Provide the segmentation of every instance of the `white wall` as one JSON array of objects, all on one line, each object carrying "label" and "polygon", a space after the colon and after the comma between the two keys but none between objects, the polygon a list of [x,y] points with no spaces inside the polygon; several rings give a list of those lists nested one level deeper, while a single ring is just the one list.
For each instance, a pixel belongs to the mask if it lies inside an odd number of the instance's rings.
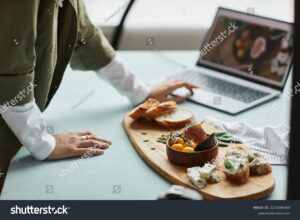
[{"label": "white wall", "polygon": [[[200,47],[201,41],[206,31],[210,25],[214,17],[216,11],[219,6],[246,12],[253,9],[255,14],[286,21],[293,22],[294,12],[294,4],[293,0],[137,0],[129,15],[125,24],[123,37],[121,43],[121,49],[128,50],[135,50],[168,49],[177,49],[181,50],[197,49]],[[112,32],[113,27],[117,25],[123,12],[124,4],[128,0],[84,0],[87,4],[87,8],[92,20],[99,26],[106,28],[106,32]],[[149,46],[147,39],[154,40],[154,45]]]}]

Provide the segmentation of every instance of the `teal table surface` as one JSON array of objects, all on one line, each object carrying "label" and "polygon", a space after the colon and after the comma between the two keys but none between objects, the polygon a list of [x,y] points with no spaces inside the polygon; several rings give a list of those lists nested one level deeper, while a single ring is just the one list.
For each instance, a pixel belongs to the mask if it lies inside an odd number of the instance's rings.
[{"label": "teal table surface", "polygon": [[[40,162],[33,159],[24,147],[20,150],[11,162],[1,196],[1,200],[14,199],[26,200],[33,199],[41,199],[50,200],[59,199],[72,200],[76,199],[91,200],[112,200],[116,199],[125,200],[147,199],[146,200],[156,199],[160,193],[166,191],[171,184],[156,173],[142,160],[135,150],[124,131],[122,123],[124,115],[132,109],[126,97],[122,96],[108,84],[97,78],[93,72],[74,71],[68,68],[64,77],[62,84],[50,105],[44,114],[47,120],[49,132],[60,133],[74,131],[90,130],[104,137],[113,141],[112,146],[101,156],[86,158],[77,158],[55,161],[48,161]],[[175,51],[171,52],[141,51],[123,52],[118,52],[118,54],[138,77],[146,82],[159,81],[174,73],[179,71],[185,66],[194,66],[198,55],[196,51]],[[282,124],[289,125],[290,107],[290,100],[284,95],[291,86],[290,78],[283,95],[279,98],[236,116],[232,116],[189,102],[181,103],[181,108],[189,109],[194,112],[195,116],[200,119],[207,114],[224,121],[244,121],[254,126],[277,125]],[[286,199],[287,166],[273,166],[273,174],[276,180],[276,188],[268,199]]]}]

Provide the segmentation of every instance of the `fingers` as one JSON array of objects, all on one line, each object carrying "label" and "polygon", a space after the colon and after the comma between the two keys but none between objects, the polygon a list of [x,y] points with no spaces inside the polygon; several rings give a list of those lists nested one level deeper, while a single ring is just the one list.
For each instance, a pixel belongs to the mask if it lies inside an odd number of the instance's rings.
[{"label": "fingers", "polygon": [[112,144],[112,142],[108,140],[107,140],[95,135],[89,135],[87,136],[89,140],[92,139],[97,141],[106,143],[110,145]]},{"label": "fingers", "polygon": [[169,97],[168,100],[171,101],[175,101],[177,103],[181,103],[187,100],[185,99],[188,97],[175,96],[171,96],[173,97]]},{"label": "fingers", "polygon": [[76,132],[76,135],[81,136],[87,136],[89,140],[90,139],[97,140],[97,141],[107,143],[110,145],[112,144],[112,142],[106,139],[102,138],[98,136],[97,136],[91,132],[89,131],[83,131],[81,132]]},{"label": "fingers", "polygon": [[80,136],[89,135],[93,135],[93,133],[89,131],[83,131],[79,132],[76,132],[76,134]]},{"label": "fingers", "polygon": [[104,154],[104,150],[100,149],[90,148],[76,148],[74,152],[74,156],[78,156],[85,155],[93,156],[100,155]]},{"label": "fingers", "polygon": [[103,142],[102,142],[95,140],[88,140],[84,141],[80,141],[78,145],[79,148],[91,148],[89,147],[98,148],[105,149],[109,147],[110,145],[110,144]]},{"label": "fingers", "polygon": [[193,89],[198,88],[198,86],[192,84],[185,81],[175,81],[173,82],[172,82],[168,89],[168,92],[171,93],[177,89],[184,87],[190,91],[191,95],[193,95]]},{"label": "fingers", "polygon": [[[51,160],[67,158],[81,156],[85,156],[85,154],[91,156],[96,155],[100,155],[104,153],[104,149],[108,148],[111,144],[111,142],[95,135],[89,131],[83,131],[81,132],[71,132],[59,135],[55,135],[56,144],[54,149],[48,157],[47,160]],[[88,138],[80,138],[80,136],[85,136]]]}]

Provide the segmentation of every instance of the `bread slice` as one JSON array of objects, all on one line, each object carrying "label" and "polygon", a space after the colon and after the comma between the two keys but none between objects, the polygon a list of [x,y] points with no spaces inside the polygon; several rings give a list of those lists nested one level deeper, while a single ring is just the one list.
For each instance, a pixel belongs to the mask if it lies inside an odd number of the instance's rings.
[{"label": "bread slice", "polygon": [[176,110],[177,109],[177,105],[175,101],[168,101],[166,102],[161,103],[157,106],[155,106],[151,108],[146,111],[145,116],[147,116],[154,119],[162,115],[167,114]]},{"label": "bread slice", "polygon": [[248,180],[250,176],[250,168],[248,160],[243,158],[239,158],[235,156],[229,156],[225,158],[224,163],[224,172],[227,178],[231,181],[237,184],[242,184],[248,181]]},{"label": "bread slice", "polygon": [[250,171],[249,164],[248,164],[247,168],[241,172],[237,173],[233,173],[235,174],[229,172],[225,170],[224,171],[225,174],[228,179],[233,182],[237,184],[242,184],[248,181],[250,175]]},{"label": "bread slice", "polygon": [[141,117],[146,115],[147,110],[148,110],[152,108],[157,107],[160,103],[159,101],[155,99],[149,98],[149,99],[140,105],[138,106],[133,110],[129,113],[129,116],[134,120],[136,120]]},{"label": "bread slice", "polygon": [[255,153],[253,154],[251,159],[252,159],[250,163],[250,171],[251,175],[263,175],[268,174],[272,172],[272,168],[266,159],[262,156],[256,153]]},{"label": "bread slice", "polygon": [[170,127],[177,128],[183,127],[192,122],[193,116],[193,115],[190,111],[184,110],[179,110],[179,109],[175,111],[167,114],[162,115],[154,119],[160,126],[166,127]]},{"label": "bread slice", "polygon": [[272,172],[272,167],[269,165],[271,164],[265,163],[261,164],[252,166],[250,166],[250,171],[251,175],[264,175],[268,174]]}]

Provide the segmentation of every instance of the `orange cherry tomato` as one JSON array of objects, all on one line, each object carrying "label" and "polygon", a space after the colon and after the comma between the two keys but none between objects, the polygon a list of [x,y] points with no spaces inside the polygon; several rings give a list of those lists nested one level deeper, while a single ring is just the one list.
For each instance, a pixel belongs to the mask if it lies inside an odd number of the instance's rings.
[{"label": "orange cherry tomato", "polygon": [[186,147],[190,147],[194,149],[197,145],[196,144],[196,143],[192,141],[188,143],[187,142]]},{"label": "orange cherry tomato", "polygon": [[179,137],[179,139],[178,137],[176,142],[177,144],[181,144],[182,146],[186,146],[186,144],[183,138]]},{"label": "orange cherry tomato", "polygon": [[195,151],[194,150],[192,147],[186,147],[181,151],[186,152],[190,153]]},{"label": "orange cherry tomato", "polygon": [[173,147],[172,148],[177,150],[180,151],[181,151],[186,147],[181,144],[175,144],[171,146]]}]

